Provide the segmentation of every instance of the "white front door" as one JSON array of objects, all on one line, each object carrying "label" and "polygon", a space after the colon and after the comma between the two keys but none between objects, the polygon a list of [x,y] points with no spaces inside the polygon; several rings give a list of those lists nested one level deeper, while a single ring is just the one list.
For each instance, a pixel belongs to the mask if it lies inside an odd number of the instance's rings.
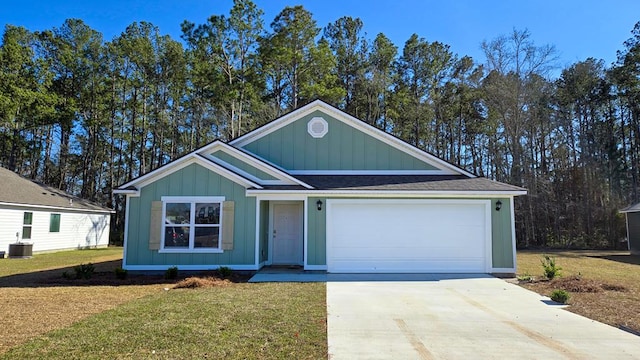
[{"label": "white front door", "polygon": [[280,203],[275,202],[273,206],[272,247],[273,251],[272,256],[272,264],[277,265],[303,265],[303,211],[302,202]]}]

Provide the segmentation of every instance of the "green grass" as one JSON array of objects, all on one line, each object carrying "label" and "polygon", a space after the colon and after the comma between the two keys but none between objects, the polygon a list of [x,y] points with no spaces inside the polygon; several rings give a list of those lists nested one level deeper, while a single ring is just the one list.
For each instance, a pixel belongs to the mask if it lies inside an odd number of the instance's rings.
[{"label": "green grass", "polygon": [[[4,319],[0,331],[0,359],[130,359],[151,358],[174,359],[327,359],[325,283],[273,283],[263,284],[229,283],[224,286],[210,288],[162,290],[173,286],[172,282],[163,283],[145,282],[146,277],[138,277],[122,283],[116,280],[112,270],[120,264],[123,248],[71,251],[35,255],[32,259],[0,259],[0,318]],[[90,282],[60,281],[62,271],[82,263],[90,263],[108,274],[94,284]],[[28,304],[31,311],[24,313],[24,304]]]},{"label": "green grass", "polygon": [[36,254],[31,259],[0,259],[0,277],[12,275],[59,268],[69,267],[88,262],[96,263],[121,259],[123,250],[121,246],[112,248],[77,250],[65,251],[52,253]]},{"label": "green grass", "polygon": [[20,346],[13,348],[2,356],[7,359],[39,358],[50,359],[135,359],[156,357],[166,359],[327,359],[325,283],[284,283],[246,284],[191,290],[185,289],[165,291],[129,302],[114,309],[87,318],[67,328],[54,331]]}]

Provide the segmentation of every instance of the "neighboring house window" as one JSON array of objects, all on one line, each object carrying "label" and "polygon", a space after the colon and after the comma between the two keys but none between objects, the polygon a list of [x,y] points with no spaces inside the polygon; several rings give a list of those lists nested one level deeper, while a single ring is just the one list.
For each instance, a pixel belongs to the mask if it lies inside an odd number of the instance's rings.
[{"label": "neighboring house window", "polygon": [[50,217],[50,223],[49,232],[59,232],[60,230],[60,221],[61,215],[59,214],[51,214]]},{"label": "neighboring house window", "polygon": [[162,249],[169,251],[221,251],[221,244],[222,204],[224,197],[200,197],[196,198],[176,197],[163,197],[163,234]]},{"label": "neighboring house window", "polygon": [[32,212],[24,212],[23,220],[22,239],[31,239],[32,222],[33,214]]}]

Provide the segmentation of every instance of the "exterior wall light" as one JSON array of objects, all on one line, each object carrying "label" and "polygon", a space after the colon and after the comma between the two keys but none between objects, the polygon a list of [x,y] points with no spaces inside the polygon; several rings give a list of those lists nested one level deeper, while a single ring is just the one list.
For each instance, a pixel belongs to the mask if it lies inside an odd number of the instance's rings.
[{"label": "exterior wall light", "polygon": [[502,207],[502,203],[499,199],[496,203],[496,208],[495,206],[496,211],[500,211]]},{"label": "exterior wall light", "polygon": [[322,209],[323,202],[320,200],[319,199],[316,203],[317,207],[317,210],[319,211],[323,210]]}]

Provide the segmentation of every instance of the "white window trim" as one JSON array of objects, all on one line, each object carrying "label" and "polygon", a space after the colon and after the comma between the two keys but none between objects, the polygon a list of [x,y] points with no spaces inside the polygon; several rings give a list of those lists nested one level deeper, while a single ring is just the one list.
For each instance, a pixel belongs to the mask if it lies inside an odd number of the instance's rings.
[{"label": "white window trim", "polygon": [[[29,240],[32,238],[33,226],[33,212],[31,211],[24,211],[23,214],[23,222],[21,235],[21,239],[28,240]],[[31,215],[31,223],[29,224],[25,224],[24,220],[24,216],[26,213],[30,213]],[[25,228],[29,228],[30,230],[29,236],[28,238],[24,238],[24,230]]]},{"label": "white window trim", "polygon": [[[223,213],[222,208],[225,197],[219,196],[203,197],[205,196],[195,197],[173,196],[161,196],[162,206],[162,220],[161,243],[160,249],[157,251],[160,253],[223,253],[222,246],[222,235]],[[165,248],[166,222],[166,207],[167,203],[191,203],[191,217],[189,226],[195,229],[195,203],[220,203],[220,216],[218,228],[219,229],[218,244],[218,248],[193,248],[195,239],[195,231],[189,231],[189,248]]]},{"label": "white window trim", "polygon": [[[48,229],[50,234],[53,233],[60,233],[61,223],[62,218],[61,217],[61,213],[56,212],[54,213],[50,213],[49,218],[49,227]],[[55,215],[59,216],[58,217],[57,231],[52,231],[51,229],[53,217]]]}]

